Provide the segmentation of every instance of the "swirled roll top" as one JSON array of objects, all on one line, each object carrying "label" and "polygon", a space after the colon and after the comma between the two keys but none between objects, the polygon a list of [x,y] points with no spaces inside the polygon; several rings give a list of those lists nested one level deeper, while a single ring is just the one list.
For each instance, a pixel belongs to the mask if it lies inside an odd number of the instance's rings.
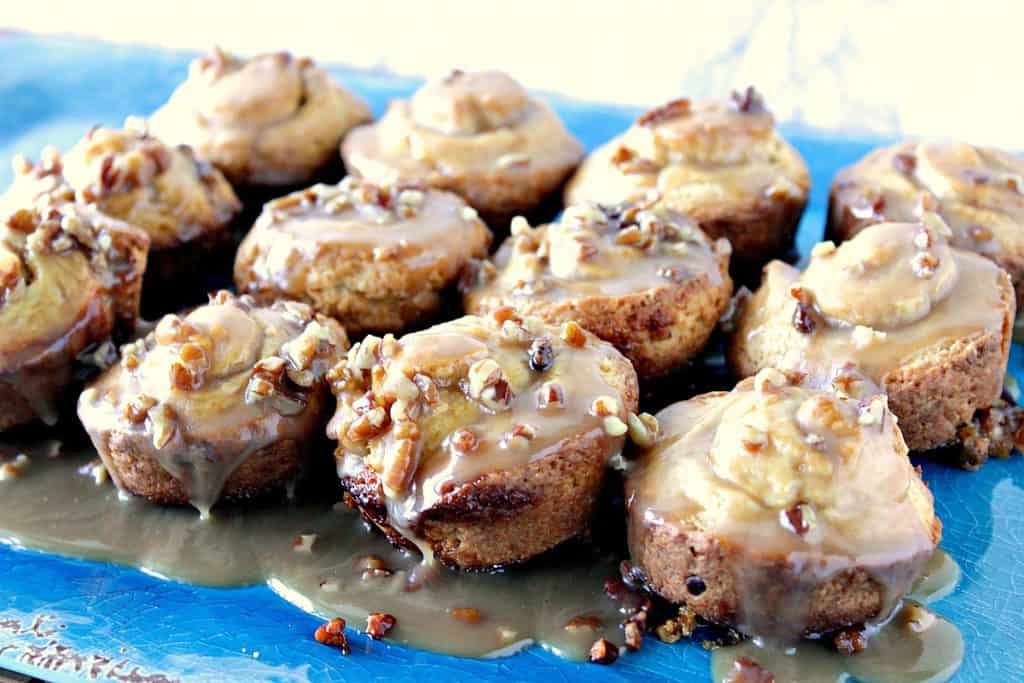
[{"label": "swirled roll top", "polygon": [[145,234],[126,224],[103,215],[92,207],[66,202],[15,211],[0,226],[0,324],[6,332],[0,337],[0,359],[31,357],[46,351],[62,337],[82,326],[92,330],[90,343],[108,337],[118,324],[124,331],[133,327],[137,315],[141,276],[145,268],[148,240]]},{"label": "swirled roll top", "polygon": [[136,415],[133,406],[148,405],[143,414],[155,407],[174,417],[169,432],[153,435],[154,447],[159,449],[175,438],[186,440],[204,435],[212,438],[226,427],[239,428],[273,412],[287,417],[304,412],[310,392],[322,386],[323,376],[347,348],[347,340],[341,327],[329,319],[315,315],[307,305],[281,301],[267,307],[256,306],[248,297],[237,297],[221,291],[207,304],[184,316],[165,315],[148,336],[123,348],[121,363],[100,378],[82,398],[87,411],[98,410],[112,420],[131,424]]},{"label": "swirled roll top", "polygon": [[102,374],[79,398],[78,415],[118,486],[160,502],[190,503],[207,512],[226,489],[234,497],[251,496],[285,483],[281,478],[295,477],[307,445],[320,424],[326,390],[325,375],[348,348],[344,330],[332,320],[314,314],[307,305],[284,301],[265,307],[256,306],[249,297],[236,297],[225,291],[210,296],[210,303],[183,316],[165,315],[147,336],[121,348],[121,361]]},{"label": "swirled roll top", "polygon": [[663,437],[642,459],[640,470],[629,478],[628,490],[632,518],[637,525],[685,526],[713,534],[724,543],[743,546],[754,555],[812,552],[848,558],[847,562],[883,565],[903,558],[929,554],[939,539],[930,496],[907,456],[907,448],[883,394],[869,382],[842,369],[823,384],[797,373],[768,368],[740,383],[733,391],[705,394],[669,407],[657,415]]},{"label": "swirled roll top", "polygon": [[744,94],[734,93],[732,100],[675,100],[645,113],[622,135],[599,149],[583,165],[567,191],[570,201],[618,202],[639,199],[649,192],[670,206],[699,217],[713,205],[730,200],[756,201],[766,197],[806,200],[809,183],[807,170],[802,160],[775,130],[773,118],[756,92],[749,88]]},{"label": "swirled roll top", "polygon": [[363,132],[351,142],[355,154],[379,155],[395,160],[394,177],[407,177],[419,166],[433,166],[456,173],[481,168],[492,169],[576,163],[582,152],[581,147],[567,132],[555,113],[543,101],[529,96],[518,82],[502,72],[463,72],[455,71],[442,79],[428,82],[408,100],[393,101],[376,127],[375,141],[367,139],[368,133]]},{"label": "swirled roll top", "polygon": [[513,126],[527,114],[532,104],[524,88],[507,74],[497,71],[471,72],[467,73],[456,71],[444,78],[428,82],[415,93],[409,103],[409,112],[413,121],[419,125],[450,136],[483,134],[499,128]]},{"label": "swirled roll top", "polygon": [[372,118],[365,103],[333,82],[327,74],[306,58],[296,58],[287,53],[266,54],[244,59],[214,49],[211,53],[191,62],[188,79],[174,92],[168,102],[151,117],[150,124],[157,135],[171,142],[188,144],[216,165],[235,183],[266,185],[290,184],[306,180],[331,160],[342,137],[350,128]]},{"label": "swirled roll top", "polygon": [[1024,158],[998,149],[975,146],[962,142],[907,142],[874,151],[853,165],[840,171],[833,182],[829,227],[840,238],[848,238],[869,225],[886,221],[915,221],[930,212],[938,213],[951,228],[950,242],[955,247],[974,251],[994,260],[1011,274],[1019,296],[1024,280],[1024,197]]},{"label": "swirled roll top", "polygon": [[961,267],[947,241],[949,230],[940,219],[920,224],[885,223],[866,231],[861,237],[835,248],[824,246],[815,249],[809,264],[801,279],[805,295],[811,297],[819,312],[840,324],[861,325],[884,330],[914,323],[924,318],[950,294],[959,281]]}]

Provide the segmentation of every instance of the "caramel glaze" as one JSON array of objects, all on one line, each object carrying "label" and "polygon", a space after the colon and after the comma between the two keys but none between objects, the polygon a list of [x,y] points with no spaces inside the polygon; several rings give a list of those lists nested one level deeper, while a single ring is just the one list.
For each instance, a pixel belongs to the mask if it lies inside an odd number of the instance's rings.
[{"label": "caramel glaze", "polygon": [[951,228],[950,242],[954,247],[979,253],[1004,266],[1013,276],[1019,292],[1024,260],[1024,240],[1021,236],[1021,227],[1024,223],[1024,159],[994,148],[978,147],[960,142],[906,142],[873,151],[855,164],[839,172],[833,182],[829,221],[831,233],[842,239],[849,238],[867,226],[881,222],[910,222],[921,219],[925,212],[937,212]]},{"label": "caramel glaze", "polygon": [[344,332],[336,322],[314,314],[307,305],[282,301],[268,307],[255,306],[251,299],[218,292],[209,303],[184,316],[166,315],[149,335],[121,349],[122,360],[103,374],[79,397],[78,415],[116,484],[125,489],[111,450],[115,446],[139,459],[155,461],[183,486],[188,500],[205,515],[220,496],[232,473],[252,454],[276,443],[307,443],[321,424],[326,388],[323,377],[348,346]]},{"label": "caramel glaze", "polygon": [[[932,497],[907,456],[906,446],[884,396],[868,382],[849,383],[846,369],[825,383],[797,373],[766,369],[727,392],[708,393],[670,406],[657,415],[662,436],[627,479],[631,554],[651,558],[642,544],[649,542],[648,528],[661,528],[677,535],[681,543],[701,545],[697,538],[713,538],[723,549],[717,569],[732,585],[715,586],[708,578],[708,593],[734,605],[722,613],[742,633],[784,643],[804,636],[849,626],[853,614],[865,621],[886,619],[915,582],[938,543],[941,525],[934,514]],[[881,596],[880,609],[864,616],[853,595],[840,595],[829,605],[814,604],[824,584],[851,571],[866,571]],[[678,600],[681,589],[664,584],[664,575],[649,572],[653,588]],[[697,598],[686,597],[701,615],[707,606]]]},{"label": "caramel glaze", "polygon": [[190,145],[224,172],[234,184],[285,185],[306,181],[332,158],[343,135],[353,126],[371,120],[370,110],[363,101],[335,83],[308,58],[297,58],[285,52],[260,55],[244,60],[215,48],[210,53],[193,61],[187,79],[149,120],[154,133],[168,142]]},{"label": "caramel glaze", "polygon": [[[745,95],[735,94],[732,101],[679,99],[645,113],[628,131],[592,152],[565,190],[567,203],[593,202],[618,203],[650,198],[693,218],[713,237],[721,237],[715,226],[722,220],[750,213],[754,206],[785,199],[801,206],[806,203],[810,184],[809,173],[800,155],[774,130],[774,119],[751,89]],[[742,244],[733,244],[738,253]]]},{"label": "caramel glaze", "polygon": [[694,279],[706,278],[710,287],[720,286],[726,278],[720,263],[731,252],[727,240],[712,242],[683,216],[663,209],[644,209],[643,203],[619,209],[586,204],[567,208],[559,222],[532,228],[528,224],[517,222],[512,236],[505,241],[494,257],[493,269],[484,266],[478,271],[476,285],[466,294],[468,308],[490,308],[489,303],[544,302],[555,303],[590,297],[623,297]]},{"label": "caramel glaze", "polygon": [[[804,273],[778,261],[768,264],[762,286],[743,306],[729,351],[732,364],[739,374],[750,374],[767,364],[821,372],[838,363],[852,363],[882,386],[918,366],[926,367],[958,344],[982,343],[992,350],[970,379],[973,394],[964,394],[963,405],[937,407],[933,416],[905,396],[892,406],[905,423],[906,438],[913,448],[931,448],[953,438],[956,425],[969,420],[975,410],[989,406],[998,398],[1009,348],[1009,329],[1014,309],[1012,288],[1008,276],[990,261],[966,251],[951,248],[947,241],[948,229],[936,214],[927,214],[922,224],[888,223],[871,226],[837,248],[831,241],[816,245]],[[955,375],[946,381],[964,381]],[[915,425],[932,424],[926,429]]]},{"label": "caramel glaze", "polygon": [[[0,330],[0,393],[8,400],[6,419],[0,419],[0,428],[37,418],[52,425],[58,418],[57,405],[87,350],[99,346],[115,335],[129,333],[134,327],[138,311],[141,282],[149,241],[144,232],[98,212],[94,207],[44,198],[35,209],[17,209],[0,226]],[[104,361],[100,354],[89,362],[98,364]]]},{"label": "caramel glaze", "polygon": [[[317,185],[270,202],[242,243],[236,260],[235,279],[240,290],[261,297],[306,300],[315,306],[319,298],[337,301],[342,298],[321,295],[320,290],[350,291],[366,299],[380,298],[390,285],[399,299],[423,288],[439,290],[456,279],[463,265],[472,258],[485,256],[492,236],[475,211],[455,195],[412,184],[379,186],[350,177],[335,186]],[[402,282],[381,282],[366,272],[386,266],[402,269]],[[342,308],[321,311],[349,324],[350,312]]]},{"label": "caramel glaze", "polygon": [[387,182],[398,180],[418,180],[434,186],[448,187],[448,179],[482,173],[500,177],[526,176],[537,171],[564,169],[566,173],[578,163],[583,154],[583,147],[567,131],[553,110],[544,102],[530,96],[520,84],[506,74],[494,71],[468,72],[455,71],[444,78],[428,82],[408,100],[393,101],[378,123],[355,129],[344,141],[343,154],[349,168],[372,180]]},{"label": "caramel glaze", "polygon": [[[620,354],[611,346],[586,333],[572,322],[560,328],[529,319],[519,319],[508,310],[483,318],[468,316],[396,339],[368,337],[351,348],[347,361],[331,374],[339,408],[328,426],[328,435],[340,442],[336,451],[339,473],[343,479],[367,466],[377,473],[383,486],[390,524],[423,550],[427,562],[433,555],[419,536],[420,517],[457,488],[487,473],[503,471],[556,454],[567,441],[583,437],[595,440],[608,458],[622,450],[628,414],[636,408],[635,375]],[[632,377],[615,376],[626,368]]]}]

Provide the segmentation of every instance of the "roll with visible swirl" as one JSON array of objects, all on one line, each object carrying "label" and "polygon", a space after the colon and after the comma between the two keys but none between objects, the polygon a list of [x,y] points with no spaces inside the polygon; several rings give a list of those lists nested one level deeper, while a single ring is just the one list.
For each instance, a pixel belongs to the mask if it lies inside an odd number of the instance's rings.
[{"label": "roll with visible swirl", "polygon": [[877,386],[858,379],[859,391],[851,395],[846,369],[828,379],[767,367],[729,392],[713,392],[674,404],[657,414],[661,437],[656,444],[638,456],[637,467],[627,475],[629,545],[634,564],[650,588],[673,602],[685,603],[704,619],[733,626],[749,636],[787,641],[886,620],[915,582],[938,543],[941,531],[931,494],[909,459],[899,427]]},{"label": "roll with visible swirl", "polygon": [[328,393],[324,375],[343,356],[348,344],[344,331],[335,321],[314,314],[307,305],[282,301],[267,307],[258,306],[248,297],[236,297],[223,290],[211,296],[210,303],[182,316],[167,314],[147,336],[121,348],[121,361],[107,370],[80,395],[77,413],[115,483],[123,490],[165,504],[192,504],[204,514],[220,499],[247,499],[283,488],[303,472],[322,426]]},{"label": "roll with visible swirl", "polygon": [[677,99],[643,114],[629,130],[591,153],[566,188],[566,203],[592,202],[614,204],[646,197],[692,218],[713,239],[724,237],[732,243],[734,274],[752,276],[769,258],[782,256],[791,246],[801,216],[808,199],[810,180],[805,162],[774,128],[774,120],[760,96],[750,87],[743,93],[734,93],[730,101]]},{"label": "roll with visible swirl", "polygon": [[286,52],[259,55],[244,60],[216,48],[207,55],[196,59],[190,65],[188,77],[149,121],[154,134],[171,143],[189,145],[219,168],[235,186],[290,186],[310,182],[319,171],[333,162],[342,137],[355,125],[371,120],[371,113],[363,101],[337,84],[308,58],[296,58]]},{"label": "roll with visible swirl", "polygon": [[75,381],[75,370],[84,362],[103,365],[114,352],[109,340],[133,331],[138,314],[141,286],[149,240],[144,232],[102,214],[93,207],[68,202],[42,203],[37,208],[16,210],[0,224],[0,360],[0,430],[37,420],[53,425],[57,421],[59,404]]},{"label": "roll with visible swirl", "polygon": [[938,213],[951,229],[950,243],[957,248],[976,252],[994,261],[1009,273],[1014,284],[1019,306],[1024,300],[1024,159],[999,149],[973,146],[962,142],[906,142],[876,150],[838,173],[832,184],[828,232],[836,240],[849,239],[868,226],[881,222],[914,222],[928,212]]},{"label": "roll with visible swirl", "polygon": [[454,192],[464,197],[496,232],[505,231],[512,216],[534,210],[546,196],[558,189],[582,158],[583,148],[565,128],[555,112],[541,100],[528,94],[522,86],[508,75],[497,71],[471,72],[453,71],[446,77],[426,83],[408,100],[393,101],[379,122],[355,129],[341,147],[347,169],[377,183],[387,184],[399,181],[413,181]]}]

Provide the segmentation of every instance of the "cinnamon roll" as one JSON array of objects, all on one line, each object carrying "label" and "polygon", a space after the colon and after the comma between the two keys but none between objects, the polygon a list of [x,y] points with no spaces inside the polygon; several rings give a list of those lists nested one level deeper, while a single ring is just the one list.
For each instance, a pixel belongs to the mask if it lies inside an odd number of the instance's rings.
[{"label": "cinnamon roll", "polygon": [[397,332],[436,314],[441,307],[443,294],[469,260],[486,257],[492,235],[471,207],[456,195],[418,185],[400,184],[381,186],[349,177],[336,186],[318,185],[270,202],[238,250],[235,266],[235,281],[239,290],[262,300],[286,298],[308,302],[319,312],[337,318],[349,332]]},{"label": "cinnamon roll", "polygon": [[331,376],[339,407],[327,430],[337,442],[337,468],[349,502],[398,545],[420,548],[429,563],[434,557],[449,566],[480,569],[522,562],[583,532],[588,526],[609,458],[620,451],[631,421],[637,421],[637,378],[628,361],[611,346],[571,322],[559,327],[519,317],[507,310],[485,318],[468,316],[402,337],[368,337],[354,346]]},{"label": "cinnamon roll", "polygon": [[235,186],[290,186],[309,182],[336,158],[338,146],[343,136],[354,126],[372,120],[370,110],[362,100],[337,84],[308,58],[296,58],[285,52],[266,54],[244,59],[214,48],[209,54],[194,60],[190,65],[188,77],[150,119],[150,127],[158,137],[172,143],[189,145],[220,169]]},{"label": "cinnamon roll", "polygon": [[505,230],[511,217],[535,209],[547,195],[558,189],[582,158],[584,148],[569,134],[555,112],[540,99],[530,96],[518,82],[500,71],[464,72],[457,70],[420,88],[409,100],[393,101],[379,122],[355,129],[342,145],[342,153],[347,169],[375,182],[415,181],[462,195],[495,231]]},{"label": "cinnamon roll", "polygon": [[804,273],[779,261],[767,265],[763,284],[741,309],[729,351],[730,362],[740,376],[752,375],[763,367],[782,366],[814,371],[836,362],[854,363],[885,390],[906,442],[913,449],[927,449],[956,440],[958,426],[969,422],[976,411],[990,406],[999,399],[1007,362],[1015,305],[1014,292],[1008,275],[986,258],[950,246],[951,231],[936,214],[925,214],[923,223],[881,223],[869,227],[838,247],[829,241],[816,245]]},{"label": "cinnamon roll", "polygon": [[701,351],[729,302],[733,284],[728,273],[730,248],[726,239],[711,242],[702,231],[681,215],[666,208],[647,209],[642,203],[607,208],[586,204],[567,208],[559,222],[532,228],[523,218],[513,222],[513,233],[496,254],[493,263],[479,263],[466,280],[465,306],[468,312],[482,314],[509,305],[523,315],[538,317],[553,324],[573,320],[620,350],[632,362],[641,378],[665,374]]},{"label": "cinnamon roll", "polygon": [[211,296],[210,303],[184,315],[166,315],[147,336],[121,348],[121,361],[107,370],[80,395],[77,413],[114,482],[124,491],[164,504],[192,504],[205,515],[218,500],[249,498],[281,489],[298,477],[309,461],[327,409],[328,391],[324,376],[349,346],[343,329],[334,321],[315,314],[307,305],[282,301],[267,307],[258,306],[248,297],[236,297],[223,290]]},{"label": "cinnamon roll", "polygon": [[629,130],[591,153],[568,185],[565,195],[567,204],[587,201],[614,204],[646,197],[689,216],[713,239],[724,237],[732,243],[734,274],[749,275],[771,258],[783,255],[790,248],[808,197],[810,181],[806,163],[775,129],[773,118],[758,92],[749,87],[744,93],[734,93],[729,101],[678,99],[644,113]]},{"label": "cinnamon roll", "polygon": [[144,232],[100,213],[93,207],[67,202],[43,202],[37,208],[16,210],[0,223],[0,330],[0,417],[0,430],[37,420],[53,425],[58,419],[60,402],[75,383],[76,370],[84,364],[102,365],[113,360],[114,350],[110,340],[133,330],[138,313],[142,278],[149,241]]},{"label": "cinnamon roll", "polygon": [[649,587],[672,602],[684,603],[706,620],[731,625],[746,634],[783,642],[885,620],[912,586],[936,547],[942,530],[931,495],[907,455],[907,449],[884,395],[868,381],[858,380],[861,391],[851,395],[845,371],[822,384],[801,373],[767,367],[729,391],[704,394],[675,404],[658,413],[659,441],[639,456],[637,467],[627,475],[629,545],[634,564]]},{"label": "cinnamon roll", "polygon": [[95,204],[102,212],[141,228],[149,235],[151,253],[148,260],[146,279],[147,298],[172,284],[177,291],[195,280],[196,267],[229,242],[231,223],[242,207],[230,185],[218,171],[194,155],[188,147],[171,147],[150,135],[141,121],[129,119],[124,130],[96,127],[63,156],[53,148],[45,150],[41,161],[37,164],[23,158],[14,159],[15,180],[0,203],[6,206],[29,206],[43,196],[62,201],[75,196],[80,202]]}]

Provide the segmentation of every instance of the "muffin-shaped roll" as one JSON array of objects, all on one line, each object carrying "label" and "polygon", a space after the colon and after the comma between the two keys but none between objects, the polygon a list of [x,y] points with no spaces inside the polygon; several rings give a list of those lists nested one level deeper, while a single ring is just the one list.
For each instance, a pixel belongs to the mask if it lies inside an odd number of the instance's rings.
[{"label": "muffin-shaped roll", "polygon": [[192,504],[204,514],[220,499],[243,499],[281,489],[300,475],[321,429],[329,395],[324,375],[343,356],[349,342],[337,322],[315,314],[307,305],[281,301],[269,307],[259,307],[248,297],[237,297],[223,291],[186,316],[166,315],[149,335],[123,347],[121,361],[102,374],[79,398],[78,415],[114,481],[121,490],[164,504]]},{"label": "muffin-shaped roll", "polygon": [[341,151],[348,170],[376,182],[415,181],[461,194],[495,230],[504,228],[513,215],[528,212],[539,204],[546,195],[557,190],[583,157],[583,146],[569,134],[553,110],[545,102],[531,96],[512,77],[497,71],[473,72],[452,71],[447,77],[424,84],[409,100],[393,101],[379,123],[355,129],[345,140]]},{"label": "muffin-shaped roll", "polygon": [[775,130],[773,118],[756,92],[749,88],[744,94],[734,93],[731,101],[678,99],[643,114],[628,131],[591,153],[570,182],[566,192],[566,204],[588,201],[613,204],[648,196],[693,218],[711,238],[727,237],[733,247],[734,272],[754,270],[769,259],[785,252],[790,247],[808,197],[810,181],[805,161]]},{"label": "muffin-shaped roll", "polygon": [[19,202],[24,206],[45,195],[64,200],[73,194],[80,201],[95,204],[102,212],[141,228],[150,236],[150,252],[146,281],[157,288],[183,275],[192,274],[197,263],[215,247],[226,242],[231,222],[242,206],[225,178],[208,164],[196,158],[188,147],[171,147],[151,136],[139,122],[128,120],[125,129],[94,128],[62,158],[56,150],[46,150],[39,165],[24,159],[15,159],[15,180],[7,194],[6,202]]},{"label": "muffin-shaped roll", "polygon": [[238,289],[262,300],[289,298],[307,302],[319,312],[337,318],[349,333],[398,331],[439,311],[444,288],[453,283],[469,260],[486,257],[492,235],[471,207],[456,195],[419,186],[401,185],[379,186],[349,177],[336,186],[318,185],[270,202],[244,241],[236,257],[235,279]]},{"label": "muffin-shaped roll", "polygon": [[937,212],[952,229],[951,245],[976,252],[996,262],[1009,273],[1014,284],[1018,303],[1024,301],[1024,159],[997,149],[973,146],[962,142],[905,142],[897,145],[873,151],[861,160],[838,173],[832,185],[829,218],[829,234],[838,240],[849,239],[867,226],[884,221],[907,222],[919,220],[925,212]]},{"label": "muffin-shaped roll", "polygon": [[747,634],[786,640],[884,620],[909,590],[939,541],[942,526],[935,515],[931,494],[910,461],[900,431],[881,394],[852,396],[846,391],[851,381],[868,390],[871,383],[842,374],[820,387],[800,374],[767,368],[738,384],[733,391],[704,394],[666,408],[657,415],[661,436],[654,446],[640,455],[639,466],[627,476],[629,543],[633,561],[649,587],[672,602],[685,603],[706,620],[732,625]]},{"label": "muffin-shaped roll", "polygon": [[611,346],[572,323],[557,327],[519,318],[508,309],[495,316],[462,318],[399,338],[371,336],[356,344],[330,377],[339,404],[327,432],[340,443],[336,451],[338,471],[349,502],[399,546],[418,547],[429,564],[435,557],[448,566],[483,569],[524,561],[583,532],[588,526],[609,458],[620,451],[638,395],[637,376],[628,361]]},{"label": "muffin-shaped roll", "polygon": [[371,113],[363,101],[337,84],[308,58],[295,58],[287,53],[265,54],[246,59],[235,57],[215,48],[211,53],[192,62],[186,79],[149,121],[154,134],[169,142],[191,145],[201,157],[211,161],[237,186],[285,186],[308,182],[335,159],[341,139],[353,126],[371,120]]},{"label": "muffin-shaped roll", "polygon": [[53,425],[58,419],[58,405],[73,382],[76,368],[93,351],[112,337],[133,330],[138,312],[142,278],[146,265],[148,239],[144,232],[100,213],[93,207],[69,203],[41,204],[37,209],[19,209],[0,223],[0,408],[0,430],[39,419]]},{"label": "muffin-shaped roll", "polygon": [[836,362],[852,362],[883,387],[909,447],[925,450],[954,440],[958,426],[969,421],[978,409],[989,407],[999,398],[1008,356],[1015,305],[1013,288],[1006,272],[974,253],[950,248],[948,227],[934,214],[926,214],[924,223],[883,223],[872,226],[838,247],[828,241],[815,246],[805,273],[779,261],[767,265],[762,287],[742,306],[728,354],[736,372],[745,377],[771,365],[821,370]]},{"label": "muffin-shaped roll", "polygon": [[728,274],[730,247],[725,239],[713,242],[679,214],[665,208],[647,209],[638,204],[612,208],[587,204],[568,208],[559,222],[531,229],[523,218],[513,222],[513,234],[496,253],[493,263],[479,264],[466,280],[466,311],[480,314],[509,305],[524,315],[535,316],[552,323],[574,321],[618,348],[633,364],[641,378],[670,372],[702,349],[729,302],[733,284]]}]

